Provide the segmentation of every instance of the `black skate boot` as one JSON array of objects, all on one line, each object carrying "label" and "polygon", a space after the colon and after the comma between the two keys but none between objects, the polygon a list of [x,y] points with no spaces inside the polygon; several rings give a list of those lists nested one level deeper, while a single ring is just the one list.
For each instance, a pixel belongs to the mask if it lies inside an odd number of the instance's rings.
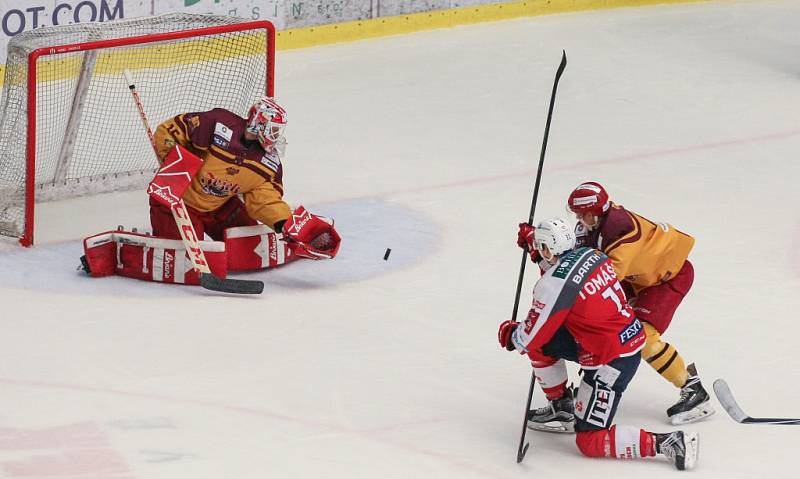
[{"label": "black skate boot", "polygon": [[534,409],[528,412],[527,425],[530,429],[548,432],[569,433],[574,432],[575,419],[574,412],[574,395],[572,387],[567,387],[561,397],[552,401],[545,407]]},{"label": "black skate boot", "polygon": [[667,414],[672,425],[680,425],[698,421],[713,414],[714,410],[711,404],[709,395],[702,385],[694,364],[690,364],[687,368],[689,375],[685,384],[681,389],[679,401],[667,410]]},{"label": "black skate boot", "polygon": [[665,456],[670,459],[678,470],[689,470],[694,468],[697,462],[699,446],[699,434],[680,431],[676,431],[669,433],[654,433],[656,453]]}]

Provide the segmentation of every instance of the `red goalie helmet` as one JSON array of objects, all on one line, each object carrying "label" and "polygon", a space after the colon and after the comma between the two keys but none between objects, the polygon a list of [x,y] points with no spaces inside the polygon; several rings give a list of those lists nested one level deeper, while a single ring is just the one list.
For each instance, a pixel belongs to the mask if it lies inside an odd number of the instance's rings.
[{"label": "red goalie helmet", "polygon": [[602,216],[609,208],[610,204],[608,195],[605,189],[599,183],[593,182],[585,182],[580,185],[571,192],[568,199],[568,207],[572,212],[577,214],[584,213],[590,213],[598,217]]},{"label": "red goalie helmet", "polygon": [[248,113],[246,130],[250,133],[256,135],[262,146],[266,149],[274,145],[279,146],[285,142],[283,135],[287,122],[286,111],[271,97],[263,97],[259,102],[254,104],[250,109]]}]

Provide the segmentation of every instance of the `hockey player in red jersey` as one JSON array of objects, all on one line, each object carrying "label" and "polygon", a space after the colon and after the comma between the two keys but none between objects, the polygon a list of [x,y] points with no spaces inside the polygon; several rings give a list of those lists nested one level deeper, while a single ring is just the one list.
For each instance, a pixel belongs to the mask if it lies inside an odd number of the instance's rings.
[{"label": "hockey player in red jersey", "polygon": [[[671,460],[678,470],[691,469],[696,465],[699,439],[698,434],[679,431],[661,434],[633,427],[614,425],[613,420],[622,396],[638,367],[645,341],[644,327],[628,304],[610,258],[599,251],[586,247],[575,248],[575,234],[570,226],[560,218],[540,222],[533,231],[532,244],[543,259],[543,274],[534,287],[532,306],[524,322],[506,321],[499,326],[498,339],[502,347],[528,356],[531,360],[537,380],[545,392],[553,411],[575,416],[576,444],[583,454],[592,457],[636,458],[662,455]],[[565,359],[578,362],[584,371],[574,402],[568,386]]]},{"label": "hockey player in red jersey", "polygon": [[661,335],[666,332],[679,305],[692,286],[694,275],[693,265],[687,260],[695,239],[665,223],[655,223],[610,201],[607,191],[597,182],[585,182],[574,189],[568,197],[568,207],[578,218],[576,230],[577,244],[597,248],[608,255],[618,276],[623,282],[636,315],[644,324],[647,340],[642,356],[657,372],[681,390],[679,401],[666,411],[672,424],[684,424],[702,419],[714,413],[709,395],[703,387],[694,365],[686,366],[683,359],[674,346],[662,340]]},{"label": "hockey player in red jersey", "polygon": [[[281,161],[285,145],[284,131],[287,123],[286,111],[271,97],[265,97],[252,106],[246,119],[226,109],[216,108],[209,111],[182,113],[161,123],[154,133],[154,144],[161,168],[150,186],[150,215],[153,239],[127,232],[110,232],[85,239],[84,268],[95,277],[115,273],[156,281],[196,284],[198,275],[174,270],[192,266],[183,260],[181,243],[169,241],[181,239],[169,197],[179,190],[198,240],[202,241],[205,234],[220,245],[201,244],[220,257],[211,264],[213,273],[224,278],[227,271],[248,270],[276,267],[299,258],[330,259],[336,256],[341,241],[332,220],[311,213],[302,206],[292,209],[283,199],[283,169]],[[124,255],[113,253],[124,248],[137,250]],[[119,257],[129,262],[136,258],[135,264],[126,264]],[[173,276],[163,277],[166,268]],[[171,258],[168,266],[164,257]]]}]

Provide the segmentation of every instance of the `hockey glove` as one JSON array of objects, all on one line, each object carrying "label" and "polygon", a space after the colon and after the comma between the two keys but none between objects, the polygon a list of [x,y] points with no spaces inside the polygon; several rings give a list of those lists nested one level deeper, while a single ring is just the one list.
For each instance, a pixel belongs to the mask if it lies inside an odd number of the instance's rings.
[{"label": "hockey glove", "polygon": [[505,320],[500,326],[498,332],[498,340],[501,346],[502,347],[509,351],[515,351],[516,349],[513,343],[511,338],[513,333],[519,324],[518,322],[510,320]]},{"label": "hockey glove", "polygon": [[528,248],[533,262],[539,262],[540,256],[534,245],[534,239],[535,227],[527,223],[519,223],[519,227],[517,243],[520,248]]},{"label": "hockey glove", "polygon": [[341,240],[334,227],[334,220],[310,213],[302,206],[298,206],[287,221],[283,225],[282,229],[283,235],[294,255],[305,258],[317,260],[334,258],[338,252]]},{"label": "hockey glove", "polygon": [[147,190],[149,195],[158,202],[168,208],[175,206],[180,200],[203,164],[202,160],[191,152],[179,145],[175,145],[168,153],[164,159],[162,165],[149,185]]}]

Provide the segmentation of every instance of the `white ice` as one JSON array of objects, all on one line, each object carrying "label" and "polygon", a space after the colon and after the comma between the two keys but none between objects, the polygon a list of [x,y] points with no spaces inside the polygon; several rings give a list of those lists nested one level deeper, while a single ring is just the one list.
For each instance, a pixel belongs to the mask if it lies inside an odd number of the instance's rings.
[{"label": "white ice", "polygon": [[[800,416],[797,345],[800,274],[798,195],[800,135],[800,3],[785,1],[731,1],[558,15],[483,24],[279,53],[277,92],[292,116],[284,178],[290,201],[335,218],[344,239],[340,257],[330,262],[307,262],[246,276],[267,282],[262,297],[225,297],[191,287],[161,285],[120,278],[89,279],[76,272],[82,237],[122,225],[148,228],[145,193],[133,192],[40,205],[36,247],[27,250],[5,243],[0,250],[0,474],[4,478],[158,479],[389,478],[673,477],[677,472],[663,460],[616,461],[582,458],[571,437],[529,432],[531,448],[523,465],[514,463],[531,368],[523,358],[498,348],[496,326],[511,315],[521,253],[515,245],[516,225],[528,216],[554,72],[564,48],[569,62],[559,87],[535,218],[564,215],[567,192],[585,179],[603,182],[616,201],[652,219],[666,221],[695,236],[696,282],[665,337],[696,364],[708,388],[715,378],[726,378],[746,412],[756,416]],[[702,435],[697,478],[796,477],[799,427],[734,424],[714,400],[719,412],[707,421],[686,427]],[[677,390],[643,364],[622,402],[617,422],[667,432],[664,410],[677,399]],[[520,314],[525,314],[536,273],[528,267]],[[538,390],[533,405],[545,403]]]}]

